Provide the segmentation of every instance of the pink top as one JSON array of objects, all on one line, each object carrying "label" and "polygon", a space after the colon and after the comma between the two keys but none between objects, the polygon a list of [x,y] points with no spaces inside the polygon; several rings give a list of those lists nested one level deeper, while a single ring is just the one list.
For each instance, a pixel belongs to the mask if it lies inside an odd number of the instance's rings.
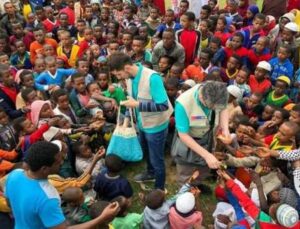
[{"label": "pink top", "polygon": [[196,224],[200,224],[201,225],[203,217],[202,218],[202,213],[199,211],[195,211],[194,213],[187,217],[184,217],[178,214],[174,207],[173,206],[170,210],[169,216],[169,220],[171,228],[172,229],[185,229],[194,228],[192,227]]},{"label": "pink top", "polygon": [[90,100],[90,96],[88,95],[86,95],[78,94],[78,97],[81,104],[85,107],[86,107]]}]

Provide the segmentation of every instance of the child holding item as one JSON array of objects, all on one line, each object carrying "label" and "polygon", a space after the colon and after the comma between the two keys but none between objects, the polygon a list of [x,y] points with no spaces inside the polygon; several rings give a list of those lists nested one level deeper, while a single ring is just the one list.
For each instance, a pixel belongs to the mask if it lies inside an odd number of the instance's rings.
[{"label": "child holding item", "polygon": [[25,45],[23,41],[17,40],[14,44],[16,48],[16,54],[15,52],[12,56],[11,54],[10,61],[11,65],[15,66],[18,69],[32,69],[32,65],[30,61],[30,53],[26,51],[26,49]]},{"label": "child holding item", "polygon": [[[250,96],[251,92],[249,85],[247,84],[250,73],[249,69],[245,68],[247,67],[242,67],[239,71],[234,80],[230,80],[229,83],[230,85],[234,85],[241,89],[242,95],[242,97]],[[243,98],[240,98],[240,102],[241,100]]]},{"label": "child holding item", "polygon": [[255,70],[254,75],[250,75],[248,85],[249,83],[250,88],[253,93],[259,93],[266,94],[272,86],[270,80],[268,79],[268,75],[271,71],[271,66],[268,62],[264,61],[260,61],[257,66]]}]

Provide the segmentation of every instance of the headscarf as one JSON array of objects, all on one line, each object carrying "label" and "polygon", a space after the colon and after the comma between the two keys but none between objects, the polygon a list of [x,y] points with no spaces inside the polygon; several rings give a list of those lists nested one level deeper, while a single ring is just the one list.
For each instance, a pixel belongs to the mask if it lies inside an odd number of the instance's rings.
[{"label": "headscarf", "polygon": [[36,126],[38,126],[39,121],[40,117],[38,116],[40,116],[40,112],[42,108],[45,104],[49,104],[51,108],[51,104],[50,101],[37,100],[35,101],[31,104],[31,119],[32,123]]},{"label": "headscarf", "polygon": [[247,10],[249,10],[253,15],[253,17],[249,19],[247,19],[247,25],[252,25],[253,21],[254,18],[257,13],[259,13],[259,8],[255,5],[250,5]]}]

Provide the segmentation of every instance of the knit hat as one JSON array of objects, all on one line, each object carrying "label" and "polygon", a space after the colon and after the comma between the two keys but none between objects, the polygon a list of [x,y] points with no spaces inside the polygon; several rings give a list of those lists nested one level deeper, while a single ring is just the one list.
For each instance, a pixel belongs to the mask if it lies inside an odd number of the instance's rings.
[{"label": "knit hat", "polygon": [[50,142],[57,134],[59,132],[59,128],[54,127],[50,127],[43,135],[43,137],[45,140],[46,141]]},{"label": "knit hat", "polygon": [[58,146],[60,152],[61,150],[62,152],[62,142],[59,140],[55,140],[50,142]]},{"label": "knit hat", "polygon": [[279,192],[280,202],[284,204],[287,204],[293,207],[294,208],[298,207],[297,206],[297,198],[296,194],[293,189],[287,188],[282,188]]},{"label": "knit hat", "polygon": [[258,67],[270,72],[272,69],[270,64],[266,61],[260,61],[257,66]]},{"label": "knit hat", "polygon": [[281,76],[276,79],[284,82],[289,85],[287,86],[290,86],[291,82],[289,78],[286,76]]},{"label": "knit hat", "polygon": [[39,121],[40,112],[42,108],[45,104],[49,104],[51,108],[51,104],[50,101],[37,100],[35,101],[31,104],[31,111],[30,116],[31,114],[31,120],[34,125],[37,126]]},{"label": "knit hat", "polygon": [[291,22],[287,23],[284,27],[284,28],[293,32],[298,33],[299,32],[299,28],[297,24],[294,22]]},{"label": "knit hat", "polygon": [[238,100],[242,98],[242,92],[240,88],[235,85],[229,85],[227,88],[228,93],[232,95],[233,96]]},{"label": "knit hat", "polygon": [[280,224],[281,225],[285,227],[291,227],[295,226],[298,222],[299,220],[299,216],[297,210],[290,206],[286,204],[283,204],[279,206],[276,212],[276,217],[278,221]]},{"label": "knit hat", "polygon": [[183,214],[186,214],[190,212],[194,209],[195,205],[195,198],[193,194],[189,192],[185,192],[187,193],[182,194],[177,198],[176,203],[176,207],[177,211]]},{"label": "knit hat", "polygon": [[288,13],[284,14],[281,18],[287,18],[290,22],[294,22],[295,20],[295,15],[292,13]]},{"label": "knit hat", "polygon": [[258,12],[259,14],[259,8],[255,5],[250,5],[248,8],[248,10],[255,16]]},{"label": "knit hat", "polygon": [[194,87],[196,84],[194,80],[190,79],[187,80],[182,83],[185,84],[191,87]]}]

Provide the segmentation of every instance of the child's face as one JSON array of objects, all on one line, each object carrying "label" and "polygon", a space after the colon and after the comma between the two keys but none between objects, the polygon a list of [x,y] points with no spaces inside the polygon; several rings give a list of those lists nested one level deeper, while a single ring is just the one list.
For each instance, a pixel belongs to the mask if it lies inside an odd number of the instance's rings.
[{"label": "child's face", "polygon": [[12,87],[14,85],[14,81],[13,77],[10,72],[9,70],[1,73],[2,77],[0,78],[2,82],[5,86]]},{"label": "child's face", "polygon": [[160,38],[158,37],[152,37],[151,40],[151,45],[152,51],[156,45],[160,40]]},{"label": "child's face", "polygon": [[22,128],[23,128],[22,132],[26,135],[32,134],[36,129],[36,128],[30,120],[26,119],[22,124]]},{"label": "child's face", "polygon": [[266,45],[266,39],[262,38],[259,38],[256,44],[255,43],[255,48],[258,53],[260,53],[265,49]]},{"label": "child's face", "polygon": [[265,22],[265,21],[261,19],[255,18],[255,20],[253,20],[253,30],[254,32],[258,32],[262,29],[263,29]]},{"label": "child's face", "polygon": [[70,36],[67,34],[61,34],[60,39],[63,46],[70,46],[72,44],[72,40]]},{"label": "child's face", "polygon": [[255,74],[255,78],[258,80],[262,80],[265,79],[266,72],[267,71],[261,68],[257,67],[256,68],[254,74]]},{"label": "child's face", "polygon": [[96,39],[101,39],[102,37],[102,31],[101,27],[94,27],[94,35]]},{"label": "child's face", "polygon": [[230,70],[234,70],[238,69],[238,62],[234,57],[230,57],[227,63],[227,69]]},{"label": "child's face", "polygon": [[159,17],[159,13],[158,10],[155,9],[151,9],[150,12],[150,17],[154,20],[155,20]]},{"label": "child's face", "polygon": [[99,57],[100,55],[100,47],[97,45],[92,45],[91,48],[92,53],[94,57]]},{"label": "child's face", "polygon": [[48,104],[44,104],[41,109],[39,118],[49,118],[53,117],[53,112],[51,106]]},{"label": "child's face", "polygon": [[246,12],[246,18],[248,19],[252,19],[254,16],[252,12],[248,9]]},{"label": "child's face", "polygon": [[279,21],[280,32],[281,31],[283,30],[285,25],[290,22],[288,18],[283,17],[283,19],[282,17]]},{"label": "child's face", "polygon": [[159,66],[159,70],[160,72],[164,72],[167,71],[170,66],[169,61],[167,58],[160,58],[158,65]]},{"label": "child's face", "polygon": [[286,124],[283,123],[279,128],[278,133],[277,131],[276,137],[278,138],[279,142],[283,142],[282,143],[286,142],[290,142],[292,138],[293,138],[295,134],[293,130],[289,128]]},{"label": "child's face", "polygon": [[84,77],[80,77],[75,79],[74,78],[73,87],[78,91],[76,92],[83,93],[84,93],[86,89],[85,80],[85,78]]},{"label": "child's face", "polygon": [[208,25],[206,21],[202,21],[200,24],[200,30],[203,34],[204,33],[208,32]]},{"label": "child's face", "polygon": [[86,76],[88,74],[89,70],[89,65],[87,61],[80,61],[78,62],[78,66],[77,68],[78,72]]},{"label": "child's face", "polygon": [[102,10],[101,13],[101,20],[107,21],[109,18],[109,11],[107,10]]},{"label": "child's face", "polygon": [[216,53],[218,51],[219,47],[217,43],[210,42],[209,45],[209,47],[213,53]]},{"label": "child's face", "polygon": [[290,115],[289,120],[293,122],[298,124],[299,126],[300,124],[300,113],[296,111],[291,110],[290,113]]},{"label": "child's face", "polygon": [[47,63],[46,64],[46,68],[53,76],[56,72],[56,68],[57,69],[56,65],[56,61],[52,61]]},{"label": "child's face", "polygon": [[243,141],[244,137],[244,135],[248,133],[248,129],[247,126],[241,124],[240,123],[236,129],[236,134],[238,142],[239,141]]},{"label": "child's face", "polygon": [[180,18],[180,23],[183,29],[188,29],[190,26],[190,22],[187,16],[186,15],[182,15]]},{"label": "child's face", "polygon": [[122,11],[123,7],[123,6],[122,2],[118,0],[114,0],[114,6],[116,10],[121,11]]},{"label": "child's face", "polygon": [[128,34],[124,34],[122,38],[122,41],[124,45],[128,47],[129,46],[131,46],[132,42],[132,36]]},{"label": "child's face", "polygon": [[111,54],[116,53],[119,49],[119,44],[117,43],[110,43],[108,47],[109,53]]},{"label": "child's face", "polygon": [[4,52],[7,45],[7,41],[4,39],[0,39],[0,51],[3,51]]},{"label": "child's face", "polygon": [[282,36],[282,41],[291,42],[294,40],[294,33],[292,31],[288,30],[285,28],[284,28],[282,32],[281,38]]},{"label": "child's face", "polygon": [[85,19],[91,19],[93,15],[93,10],[90,6],[89,8],[86,8],[85,11]]},{"label": "child's face", "polygon": [[208,5],[213,9],[214,9],[216,5],[214,1],[208,1]]},{"label": "child's face", "polygon": [[246,72],[242,70],[240,70],[237,75],[236,78],[236,83],[242,85],[240,84],[245,84],[247,82],[248,76]]},{"label": "child's face", "polygon": [[37,20],[41,22],[44,20],[45,20],[45,14],[44,10],[36,10],[35,14],[36,13]]},{"label": "child's face", "polygon": [[92,151],[90,147],[86,145],[82,145],[80,148],[80,156],[83,158],[91,158],[93,155]]},{"label": "child's face", "polygon": [[26,103],[30,105],[35,101],[40,99],[38,96],[36,91],[34,89],[32,92],[27,95],[27,102]]},{"label": "child's face", "polygon": [[171,85],[168,85],[167,83],[166,88],[167,94],[169,98],[176,98],[178,91],[179,90],[175,87]]},{"label": "child's face", "polygon": [[101,73],[100,75],[99,73],[98,82],[101,88],[106,88],[108,85],[108,78],[107,74],[105,74]]},{"label": "child's face", "polygon": [[279,191],[277,190],[272,191],[269,195],[270,199],[271,199],[272,203],[280,203],[280,198]]},{"label": "child's face", "polygon": [[111,33],[117,33],[118,31],[116,26],[114,22],[113,24],[112,22],[108,24],[108,32]]},{"label": "child's face", "polygon": [[277,53],[277,58],[278,56],[279,61],[283,62],[284,61],[289,57],[289,55],[286,49],[287,48],[281,47],[280,47]]},{"label": "child's face", "polygon": [[164,18],[166,23],[169,24],[174,21],[174,13],[173,13],[169,11],[167,11]]},{"label": "child's face", "polygon": [[179,9],[180,7],[180,14],[182,14],[186,12],[187,12],[187,11],[189,7],[187,3],[185,2],[180,2]]},{"label": "child's face", "polygon": [[148,36],[148,30],[146,26],[142,26],[144,27],[140,27],[139,30],[139,35],[142,37],[147,38]]},{"label": "child's face", "polygon": [[253,109],[254,108],[258,105],[260,104],[261,100],[261,99],[256,96],[253,94],[252,94],[247,101],[247,104],[246,104],[249,109]]},{"label": "child's face", "polygon": [[2,55],[4,56],[0,56],[0,63],[3,64],[9,64],[9,59],[8,55]]},{"label": "child's face", "polygon": [[45,14],[47,18],[52,19],[53,18],[53,14],[54,12],[52,8],[48,8],[45,10]]},{"label": "child's face", "polygon": [[17,42],[16,43],[16,48],[18,53],[23,54],[25,53],[26,49],[26,48],[23,42],[21,41]]},{"label": "child's face", "polygon": [[41,73],[41,72],[45,71],[45,66],[46,66],[44,61],[39,61],[35,63],[35,65],[34,69],[37,73]]},{"label": "child's face", "polygon": [[234,36],[232,39],[231,44],[233,49],[235,50],[241,47],[242,45],[242,41],[241,37],[237,36]]},{"label": "child's face", "polygon": [[282,113],[279,111],[275,111],[272,116],[272,120],[271,118],[272,122],[273,122],[277,125],[281,125],[282,124],[284,120],[283,119]]},{"label": "child's face", "polygon": [[86,41],[91,41],[93,38],[93,31],[90,29],[85,29],[84,33],[84,37]]},{"label": "child's face", "polygon": [[271,106],[267,105],[266,105],[262,114],[262,119],[265,120],[269,120],[271,119],[274,112],[274,110]]},{"label": "child's face", "polygon": [[4,112],[0,112],[0,125],[4,126],[8,124],[9,123],[9,119],[8,115]]},{"label": "child's face", "polygon": [[204,9],[201,9],[200,14],[200,18],[201,20],[206,19],[209,17],[208,11]]},{"label": "child's face", "polygon": [[24,31],[21,25],[19,24],[17,24],[13,26],[13,30],[14,34],[18,37],[23,36],[24,32]]},{"label": "child's face", "polygon": [[144,50],[144,42],[139,40],[133,40],[132,47],[133,51],[136,53],[142,53]]},{"label": "child's face", "polygon": [[101,90],[98,85],[97,83],[94,83],[90,85],[89,84],[88,91],[90,95],[95,94],[101,94]]},{"label": "child's face", "polygon": [[67,95],[63,95],[59,97],[58,96],[57,103],[58,107],[63,110],[69,110],[69,99]]},{"label": "child's face", "polygon": [[180,79],[182,73],[182,69],[181,68],[176,66],[172,66],[170,70],[170,76],[171,78],[175,78]]},{"label": "child's face", "polygon": [[41,30],[37,30],[39,31],[34,31],[34,36],[35,40],[39,43],[43,43],[45,38],[45,35],[43,31]]},{"label": "child's face", "polygon": [[227,8],[229,12],[229,13],[233,14],[237,12],[237,10],[238,6],[234,4],[230,4],[230,2],[227,6]]},{"label": "child's face", "polygon": [[49,45],[46,45],[44,48],[44,52],[45,56],[54,56],[55,54],[55,52],[53,47]]},{"label": "child's face", "polygon": [[22,82],[23,86],[28,87],[34,87],[34,80],[32,74],[27,74],[29,75],[24,75],[23,78]]},{"label": "child's face", "polygon": [[210,63],[209,54],[202,52],[200,54],[200,64],[203,68],[207,68],[208,67]]},{"label": "child's face", "polygon": [[76,28],[77,26],[77,29],[79,33],[83,33],[86,27],[86,24],[82,22],[78,22]]},{"label": "child's face", "polygon": [[217,22],[216,30],[219,31],[224,31],[225,27],[224,21],[222,19],[218,19]]},{"label": "child's face", "polygon": [[275,86],[274,93],[279,96],[279,95],[283,95],[285,91],[287,88],[287,87],[286,83],[279,80],[277,80],[275,84]]},{"label": "child's face", "polygon": [[56,64],[57,68],[64,68],[65,67],[65,63],[62,59],[58,58],[56,60]]}]

